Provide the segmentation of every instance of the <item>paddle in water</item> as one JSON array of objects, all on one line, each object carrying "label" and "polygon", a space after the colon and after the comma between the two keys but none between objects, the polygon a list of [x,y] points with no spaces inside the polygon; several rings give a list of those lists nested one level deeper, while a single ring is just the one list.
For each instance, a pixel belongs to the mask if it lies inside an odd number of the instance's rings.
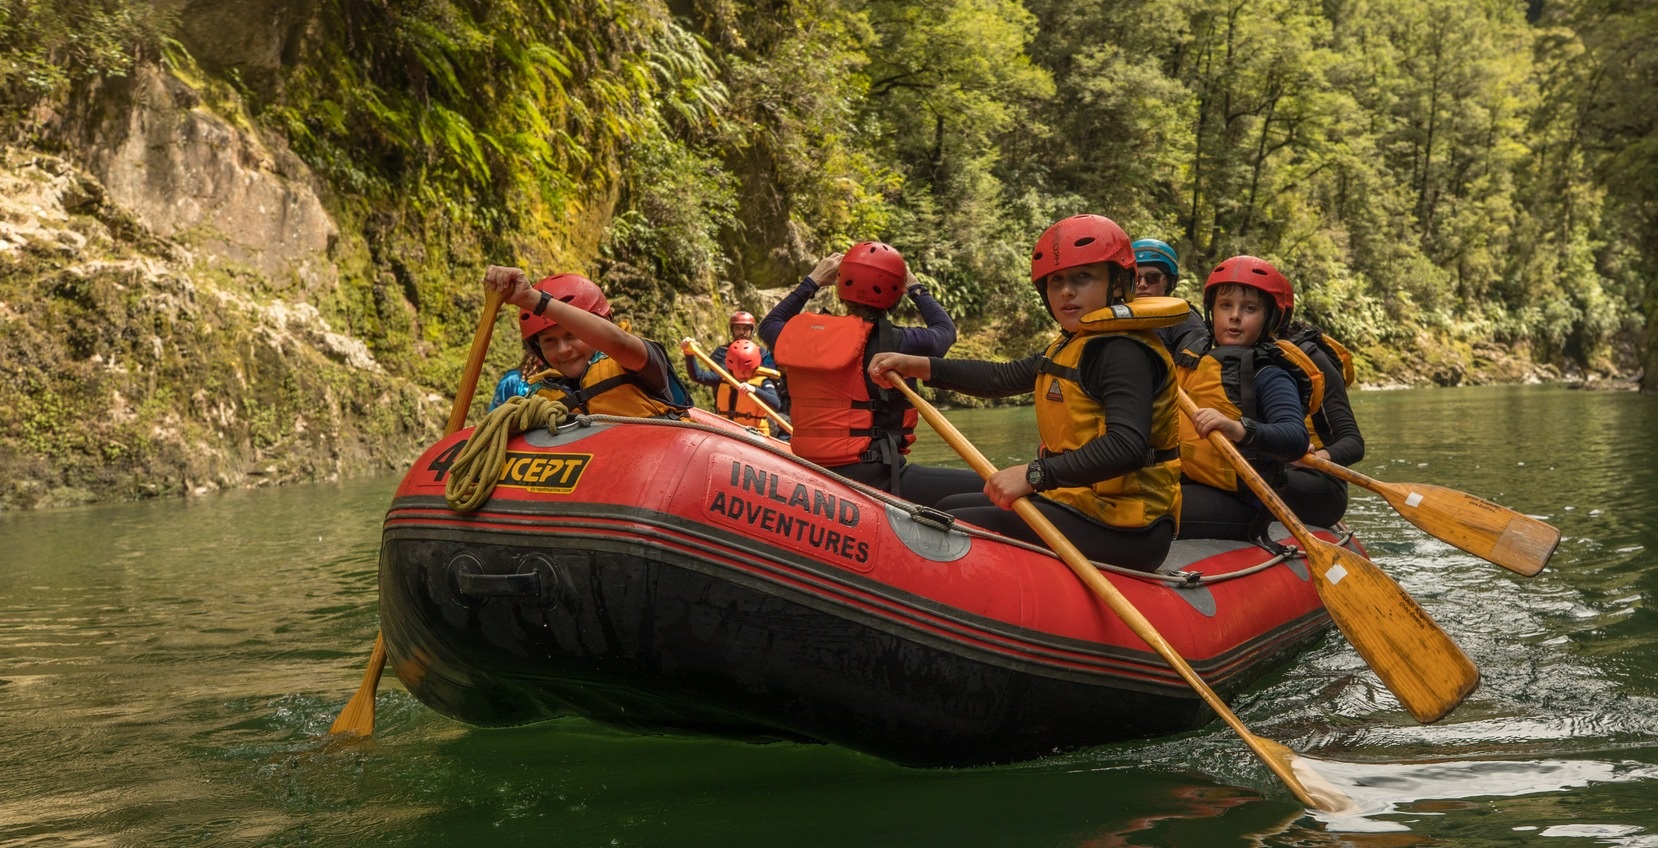
[{"label": "paddle in water", "polygon": [[1557,547],[1561,537],[1560,531],[1547,523],[1467,493],[1432,485],[1416,483],[1391,484],[1379,481],[1310,453],[1301,459],[1306,466],[1381,495],[1395,511],[1422,530],[1469,553],[1524,576],[1534,576],[1543,569]]},{"label": "paddle in water", "polygon": [[[1013,509],[1040,536],[1070,569],[1138,636],[1159,654],[1290,790],[1306,806],[1329,813],[1352,809],[1354,803],[1285,745],[1253,734],[1154,626],[1054,525],[1026,496],[1013,502]],[[902,393],[947,443],[982,477],[988,479],[998,469],[935,408],[914,392],[896,372],[888,371],[885,376]]]},{"label": "paddle in water", "polygon": [[[486,300],[445,430],[445,437],[452,435],[463,427],[476,387],[492,334],[495,318],[505,298],[504,293],[490,288],[486,294]],[[359,688],[343,709],[330,728],[331,735],[350,734],[365,736],[372,734],[375,720],[375,697],[386,659],[385,635],[381,631],[376,638],[367,669]]]},{"label": "paddle in water", "polygon": [[[1478,685],[1479,670],[1454,641],[1404,589],[1363,556],[1315,537],[1219,429],[1207,435],[1240,477],[1296,539],[1306,557],[1317,591],[1330,615],[1361,656],[1413,716],[1422,724],[1437,721],[1461,703]],[[1198,407],[1183,390],[1179,390],[1180,410],[1190,418]]]}]

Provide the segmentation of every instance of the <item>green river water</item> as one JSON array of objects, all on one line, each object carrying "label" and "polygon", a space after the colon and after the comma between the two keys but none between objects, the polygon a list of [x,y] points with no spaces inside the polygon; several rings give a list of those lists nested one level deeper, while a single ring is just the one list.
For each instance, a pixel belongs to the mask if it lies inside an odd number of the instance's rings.
[{"label": "green river water", "polygon": [[[1565,536],[1547,571],[1528,581],[1421,534],[1377,497],[1359,491],[1348,517],[1378,564],[1423,603],[1483,670],[1483,686],[1451,716],[1434,726],[1415,726],[1338,633],[1242,697],[1235,710],[1255,733],[1295,748],[1362,805],[1359,815],[1307,814],[1222,723],[1184,736],[1091,749],[1018,765],[964,770],[910,770],[834,747],[634,736],[571,718],[519,729],[472,729],[425,710],[389,675],[380,688],[377,734],[364,743],[331,746],[325,732],[358,683],[374,637],[379,525],[396,480],[382,479],[0,516],[0,845],[11,846],[713,846],[742,845],[1171,846],[1658,846],[1658,398],[1534,386],[1358,393],[1355,403],[1371,447],[1361,470],[1383,481],[1432,483],[1477,494],[1552,522]],[[952,413],[953,420],[999,463],[1024,457],[1032,441],[1028,408]],[[930,433],[917,448],[921,461],[957,463]]]}]

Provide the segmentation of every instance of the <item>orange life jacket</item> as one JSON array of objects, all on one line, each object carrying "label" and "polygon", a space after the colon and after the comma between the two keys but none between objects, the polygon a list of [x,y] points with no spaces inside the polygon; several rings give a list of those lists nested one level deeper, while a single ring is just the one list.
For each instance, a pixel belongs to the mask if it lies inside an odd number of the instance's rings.
[{"label": "orange life jacket", "polygon": [[777,364],[783,367],[790,385],[793,453],[826,468],[878,460],[895,467],[914,442],[918,413],[897,390],[877,388],[865,375],[866,351],[874,341],[874,352],[897,349],[898,330],[884,320],[872,323],[855,316],[839,316],[805,312],[790,319],[781,331],[773,350]]},{"label": "orange life jacket", "polygon": [[[761,406],[761,401],[752,394],[738,391],[728,382],[722,380],[715,391],[716,399],[716,412],[721,416],[745,426],[754,428],[764,435],[771,435],[770,419]],[[769,378],[765,375],[757,372],[751,379],[746,384],[758,390]]]}]

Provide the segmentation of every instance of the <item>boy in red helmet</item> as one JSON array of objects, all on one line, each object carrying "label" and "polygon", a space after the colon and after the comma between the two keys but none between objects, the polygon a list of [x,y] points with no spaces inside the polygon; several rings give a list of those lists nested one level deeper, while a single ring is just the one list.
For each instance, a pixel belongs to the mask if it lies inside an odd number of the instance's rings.
[{"label": "boy in red helmet", "polygon": [[[956,331],[949,315],[910,271],[899,252],[882,242],[865,242],[822,259],[800,285],[763,319],[758,330],[763,341],[771,347],[789,382],[794,454],[859,482],[899,494],[921,503],[929,503],[928,469],[906,465],[905,455],[913,442],[917,414],[898,391],[871,383],[863,373],[870,357],[882,350],[942,357],[955,341]],[[899,328],[889,323],[888,314],[908,292],[928,326]],[[844,316],[801,312],[823,286],[833,287],[848,314]]]},{"label": "boy in red helmet", "polygon": [[643,417],[671,415],[688,407],[688,395],[674,374],[666,353],[660,344],[637,337],[613,323],[607,298],[595,283],[575,273],[550,276],[532,285],[522,269],[491,265],[486,271],[484,286],[506,294],[506,302],[518,307],[520,332],[526,348],[560,374],[540,384],[538,393],[563,403],[572,412]]},{"label": "boy in red helmet", "polygon": [[[716,348],[707,355],[718,365],[731,372],[727,359],[731,344],[741,340],[754,340],[756,325],[754,315],[745,311],[737,311],[730,316],[729,325],[732,342]],[[688,339],[680,343],[687,373],[692,382],[714,388],[717,394],[724,381],[716,372],[704,367],[692,351]],[[760,367],[763,375],[771,378],[778,396],[773,406],[774,411],[786,414],[789,399],[781,374],[777,369],[772,352],[756,343],[761,357]]]},{"label": "boy in red helmet", "polygon": [[715,412],[721,416],[766,435],[773,435],[770,417],[759,403],[776,413],[780,404],[776,384],[763,367],[762,348],[754,341],[747,338],[734,340],[728,347],[723,367],[742,385],[739,389],[722,379],[715,389]]},{"label": "boy in red helmet", "polygon": [[[717,373],[702,366],[700,361],[689,350],[689,345],[682,345],[687,373],[693,382],[712,387],[718,387],[723,381]],[[728,324],[732,342],[740,340],[754,340],[756,325],[754,316],[745,310],[732,313]],[[731,343],[727,343],[716,348],[708,354],[714,362],[727,370],[731,370],[726,359]],[[772,352],[758,345],[762,359],[760,367],[774,371],[776,367]]]},{"label": "boy in red helmet", "polygon": [[1014,362],[945,359],[882,353],[869,364],[870,375],[884,383],[885,371],[925,380],[931,385],[981,397],[1007,397],[1034,391],[1041,448],[1034,460],[1000,470],[968,491],[945,498],[936,505],[962,519],[1001,534],[1041,544],[1040,538],[1011,509],[1014,500],[1025,496],[1090,559],[1136,569],[1154,571],[1165,559],[1177,527],[1180,495],[1177,413],[1173,362],[1153,329],[1182,321],[1188,308],[1173,298],[1135,298],[1135,255],[1122,228],[1102,215],[1078,215],[1056,222],[1036,241],[1031,260],[1031,280],[1062,333],[1041,352]]},{"label": "boy in red helmet", "polygon": [[1248,540],[1263,533],[1271,517],[1226,459],[1205,437],[1217,430],[1233,443],[1275,490],[1284,486],[1286,464],[1302,457],[1310,444],[1304,422],[1309,409],[1316,410],[1322,398],[1323,376],[1297,347],[1273,338],[1288,305],[1290,283],[1270,262],[1243,254],[1225,260],[1214,268],[1205,283],[1204,302],[1212,343],[1192,367],[1180,367],[1180,383],[1199,409],[1181,422],[1182,484],[1182,533],[1184,537]]}]

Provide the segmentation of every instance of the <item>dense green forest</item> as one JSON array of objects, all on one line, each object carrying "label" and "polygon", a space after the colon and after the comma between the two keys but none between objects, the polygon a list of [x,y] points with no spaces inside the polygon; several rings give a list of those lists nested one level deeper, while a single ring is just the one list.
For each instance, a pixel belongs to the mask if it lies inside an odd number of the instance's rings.
[{"label": "dense green forest", "polygon": [[669,340],[689,322],[657,311],[692,296],[723,310],[756,302],[756,291],[792,284],[818,255],[870,237],[897,245],[967,330],[967,351],[1018,353],[1048,325],[1025,275],[1030,242],[1053,219],[1095,211],[1180,250],[1187,296],[1214,261],[1245,251],[1274,260],[1297,285],[1303,313],[1364,353],[1365,365],[1382,372],[1409,370],[1433,348],[1494,344],[1539,361],[1611,374],[1645,357],[1647,387],[1658,386],[1654,355],[1636,351],[1658,306],[1658,6],[1646,0],[706,0],[333,0],[206,2],[202,0],[0,0],[0,133],[8,144],[75,155],[74,116],[108,108],[136,67],[158,66],[197,91],[204,106],[294,151],[322,181],[329,212],[340,222],[339,283],[316,297],[318,309],[395,373],[441,392],[452,386],[480,300],[476,272],[489,261],[596,276],[640,326]]},{"label": "dense green forest", "polygon": [[[924,0],[741,2],[338,2],[317,4],[310,32],[275,78],[247,79],[233,62],[210,68],[261,125],[282,132],[384,244],[483,254],[595,266],[632,293],[775,285],[802,260],[861,238],[880,237],[903,249],[969,321],[1033,310],[1020,270],[1031,238],[1051,219],[1086,209],[1114,217],[1131,232],[1174,242],[1194,273],[1237,251],[1277,260],[1299,285],[1311,316],[1356,343],[1406,339],[1419,327],[1536,346],[1540,356],[1602,362],[1618,334],[1635,323],[1656,264],[1658,9],[1638,0],[1067,0]],[[6,0],[1,83],[13,135],[27,135],[29,107],[146,59],[193,67],[196,59],[180,31],[190,7],[112,0]]]}]

